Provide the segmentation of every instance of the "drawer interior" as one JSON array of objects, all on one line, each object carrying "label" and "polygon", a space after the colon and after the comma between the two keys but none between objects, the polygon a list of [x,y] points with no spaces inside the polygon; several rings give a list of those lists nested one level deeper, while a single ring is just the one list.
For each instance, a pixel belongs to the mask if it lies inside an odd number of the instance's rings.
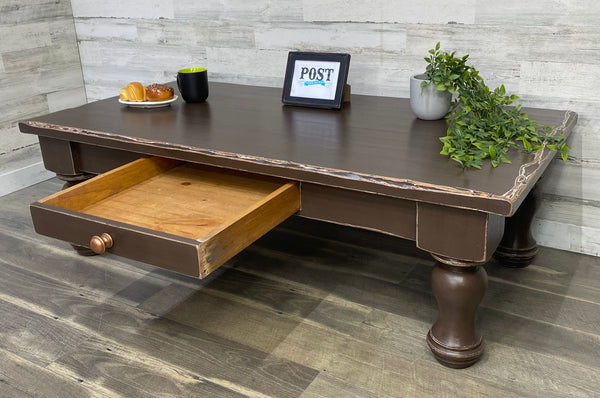
[{"label": "drawer interior", "polygon": [[30,206],[35,229],[39,233],[67,241],[75,245],[94,248],[101,236],[108,235],[109,240],[94,251],[98,253],[109,252],[201,278],[205,276],[300,209],[299,183],[162,158],[143,158],[100,175],[34,203]]},{"label": "drawer interior", "polygon": [[[143,171],[130,166],[125,173],[113,172],[97,177],[88,184],[76,186],[41,201],[50,205],[91,215],[197,240],[201,240],[233,223],[246,213],[251,205],[268,199],[269,195],[281,188],[282,183],[247,177],[195,164],[183,163],[168,159],[143,159]],[[98,179],[106,180],[102,184]]]},{"label": "drawer interior", "polygon": [[206,171],[194,164],[182,164],[122,191],[116,193],[105,199],[90,204],[80,211],[84,213],[130,224],[134,224],[151,229],[194,239],[199,239],[220,226],[229,224],[244,214],[249,204],[261,201],[278,188],[277,184],[220,173]]}]

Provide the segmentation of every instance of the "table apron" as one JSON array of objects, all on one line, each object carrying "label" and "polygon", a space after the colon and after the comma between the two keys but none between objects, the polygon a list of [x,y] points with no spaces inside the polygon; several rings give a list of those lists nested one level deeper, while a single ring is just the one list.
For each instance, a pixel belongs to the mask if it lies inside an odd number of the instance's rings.
[{"label": "table apron", "polygon": [[[337,187],[305,182],[301,182],[301,209],[298,215],[308,218],[376,231],[406,239],[415,241],[418,248],[440,256],[471,262],[485,262],[490,258],[502,238],[504,225],[504,217],[483,212],[445,206]],[[111,148],[54,139],[40,136],[40,145],[46,169],[61,175],[73,175],[85,173],[100,174],[147,155]]]},{"label": "table apron", "polygon": [[415,241],[416,202],[372,193],[356,191],[302,182],[301,187],[301,209],[298,215],[329,222],[372,230]]}]

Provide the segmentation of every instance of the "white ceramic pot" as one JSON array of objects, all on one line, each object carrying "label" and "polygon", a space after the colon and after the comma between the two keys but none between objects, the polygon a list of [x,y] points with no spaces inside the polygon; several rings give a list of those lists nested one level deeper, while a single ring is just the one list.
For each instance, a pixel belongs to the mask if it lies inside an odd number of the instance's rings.
[{"label": "white ceramic pot", "polygon": [[425,87],[421,87],[421,82],[427,79],[424,73],[410,77],[410,103],[412,112],[420,119],[427,120],[437,120],[442,118],[448,113],[451,104],[452,96],[448,91],[438,91],[433,84],[426,85]]}]

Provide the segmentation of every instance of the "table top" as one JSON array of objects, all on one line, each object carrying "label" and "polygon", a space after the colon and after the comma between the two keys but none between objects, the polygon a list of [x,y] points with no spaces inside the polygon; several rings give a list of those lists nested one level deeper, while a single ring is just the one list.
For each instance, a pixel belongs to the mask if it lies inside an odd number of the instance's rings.
[{"label": "table top", "polygon": [[[420,121],[410,111],[409,99],[356,95],[339,111],[281,105],[282,89],[211,82],[209,99],[206,103],[188,104],[179,99],[166,107],[150,109],[131,108],[119,103],[115,97],[43,116],[20,123],[21,131],[48,137],[210,164],[396,197],[476,210],[508,216],[512,214],[555,156],[554,152],[546,150],[530,154],[513,151],[508,155],[512,163],[493,168],[487,161],[481,170],[467,170],[445,156],[439,155],[442,145],[438,138],[446,134],[446,121]],[[555,126],[555,131],[568,136],[577,120],[577,114],[570,111],[524,108],[530,118],[543,124]]]}]

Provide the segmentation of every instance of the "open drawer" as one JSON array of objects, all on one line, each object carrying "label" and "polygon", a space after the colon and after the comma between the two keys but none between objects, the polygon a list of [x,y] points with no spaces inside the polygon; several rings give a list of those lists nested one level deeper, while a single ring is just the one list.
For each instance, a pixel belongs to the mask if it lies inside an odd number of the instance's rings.
[{"label": "open drawer", "polygon": [[140,159],[57,193],[32,204],[30,208],[36,232],[81,246],[89,247],[96,253],[108,252],[200,278],[204,277],[284,220],[300,209],[300,197],[298,184],[265,177],[224,170],[162,158]]}]

